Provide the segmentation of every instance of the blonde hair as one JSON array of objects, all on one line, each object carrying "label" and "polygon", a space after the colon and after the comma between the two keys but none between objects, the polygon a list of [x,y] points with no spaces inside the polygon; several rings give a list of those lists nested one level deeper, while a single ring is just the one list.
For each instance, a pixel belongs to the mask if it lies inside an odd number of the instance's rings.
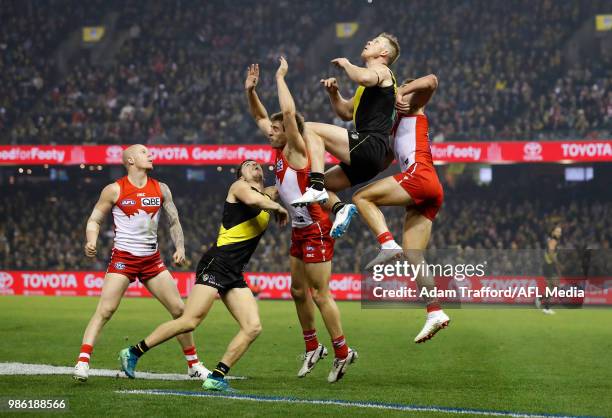
[{"label": "blonde hair", "polygon": [[400,54],[400,46],[397,37],[389,33],[383,32],[378,35],[378,36],[386,39],[390,47],[388,58],[388,65],[392,65],[398,58]]}]

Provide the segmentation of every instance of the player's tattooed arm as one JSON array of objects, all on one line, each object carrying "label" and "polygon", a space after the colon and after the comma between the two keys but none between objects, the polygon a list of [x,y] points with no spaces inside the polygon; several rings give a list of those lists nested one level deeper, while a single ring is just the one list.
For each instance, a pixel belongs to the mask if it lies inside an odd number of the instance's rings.
[{"label": "player's tattooed arm", "polygon": [[268,114],[264,106],[260,100],[255,89],[258,83],[259,77],[259,64],[251,64],[247,70],[247,76],[245,82],[245,90],[249,107],[249,112],[257,124],[258,128],[267,136],[271,126],[271,122],[268,116]]},{"label": "player's tattooed arm", "polygon": [[175,252],[173,255],[173,262],[178,265],[184,264],[186,260],[185,257],[184,234],[179,219],[178,211],[174,203],[170,189],[165,183],[160,183],[163,199],[163,207],[169,220],[170,228],[170,235],[175,247]]},{"label": "player's tattooed arm", "polygon": [[114,182],[113,184],[108,185],[103,189],[99,198],[90,216],[87,221],[86,228],[86,242],[84,248],[85,255],[91,258],[95,257],[97,250],[97,240],[101,225],[108,214],[111,210],[113,205],[119,197],[119,186]]},{"label": "player's tattooed arm", "polygon": [[433,74],[413,80],[400,86],[397,91],[396,100],[396,109],[401,113],[412,113],[423,107],[428,103],[438,86],[438,78]]},{"label": "player's tattooed arm", "polygon": [[351,64],[349,60],[345,58],[337,58],[331,61],[333,64],[343,69],[351,80],[365,87],[371,87],[379,85],[385,87],[392,84],[390,82],[391,75],[388,69],[383,65],[369,68],[361,67]]}]

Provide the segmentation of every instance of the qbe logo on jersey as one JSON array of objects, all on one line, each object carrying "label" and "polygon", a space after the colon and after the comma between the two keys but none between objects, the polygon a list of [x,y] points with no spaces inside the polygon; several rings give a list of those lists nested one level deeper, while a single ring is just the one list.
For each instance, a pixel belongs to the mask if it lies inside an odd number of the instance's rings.
[{"label": "qbe logo on jersey", "polygon": [[161,198],[159,197],[145,197],[141,198],[141,206],[144,207],[157,207],[161,206]]}]

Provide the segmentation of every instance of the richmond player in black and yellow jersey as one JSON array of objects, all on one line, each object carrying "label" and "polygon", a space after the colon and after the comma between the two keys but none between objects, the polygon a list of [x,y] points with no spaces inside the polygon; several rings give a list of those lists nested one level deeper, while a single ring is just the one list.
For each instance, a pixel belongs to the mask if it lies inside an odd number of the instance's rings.
[{"label": "richmond player in black and yellow jersey", "polygon": [[[366,66],[360,67],[352,64],[345,58],[333,59],[332,63],[344,70],[350,79],[359,85],[354,96],[347,100],[340,95],[336,78],[329,78],[321,81],[327,90],[335,112],[341,119],[354,122],[355,130],[350,131],[344,128],[328,124],[307,122],[305,138],[309,148],[312,164],[310,186],[300,198],[294,200],[291,205],[298,206],[329,201],[328,205],[336,216],[331,232],[333,239],[341,236],[347,228],[351,218],[357,213],[354,205],[341,203],[336,195],[326,191],[337,192],[371,180],[388,166],[393,159],[392,152],[389,141],[395,113],[396,80],[389,67],[399,56],[399,43],[395,37],[387,33],[382,33],[366,44],[360,56]],[[331,168],[323,175],[325,150],[339,159],[341,163]]]},{"label": "richmond player in black and yellow jersey", "polygon": [[237,362],[260,333],[261,327],[258,309],[255,298],[245,282],[242,273],[267,227],[270,219],[270,212],[275,212],[279,225],[284,226],[288,220],[288,212],[275,201],[277,193],[274,187],[264,189],[262,168],[256,161],[246,160],[239,167],[237,173],[238,180],[231,185],[224,204],[223,217],[216,242],[203,256],[198,265],[196,273],[196,285],[189,294],[183,315],[177,319],[165,323],[156,328],[151,334],[139,343],[124,350],[120,353],[121,366],[128,376],[134,376],[134,370],[139,357],[150,349],[180,334],[194,330],[206,316],[218,294],[229,311],[239,324],[240,330],[231,342],[218,365],[204,382],[203,387],[210,390],[231,390],[224,378],[230,368]]},{"label": "richmond player in black and yellow jersey", "polygon": [[[546,287],[550,293],[559,286],[561,271],[561,266],[558,257],[558,249],[562,234],[562,228],[559,224],[552,228],[549,235],[546,239],[546,245],[542,267],[542,273],[546,282]],[[550,315],[556,313],[550,308],[551,302],[551,297],[546,294],[541,298],[536,298],[536,307],[542,309],[543,313]]]}]

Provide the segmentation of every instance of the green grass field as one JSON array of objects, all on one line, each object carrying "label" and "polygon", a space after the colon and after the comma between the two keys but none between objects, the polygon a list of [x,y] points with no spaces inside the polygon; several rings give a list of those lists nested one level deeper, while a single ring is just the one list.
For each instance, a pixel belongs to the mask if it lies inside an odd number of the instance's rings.
[{"label": "green grass field", "polygon": [[[263,301],[260,305],[264,331],[243,359],[231,370],[231,374],[249,376],[246,380],[231,383],[240,393],[308,399],[334,399],[535,413],[612,416],[612,309],[558,310],[556,316],[546,316],[534,309],[465,309],[448,311],[452,319],[450,327],[425,344],[415,345],[411,340],[423,324],[424,313],[417,309],[362,310],[359,303],[340,303],[347,340],[360,354],[359,360],[339,383],[331,385],[325,381],[332,361],[329,356],[305,379],[296,378],[303,342],[292,302]],[[310,416],[369,415],[406,416],[406,412],[338,406],[259,402],[241,400],[124,394],[115,391],[130,389],[164,389],[200,391],[199,382],[137,380],[91,377],[87,383],[79,384],[66,375],[51,376],[0,376],[0,397],[44,398],[51,397],[69,399],[70,414],[77,416],[122,416],[127,415],[170,416],[189,415],[212,416]],[[0,362],[40,363],[72,366],[78,353],[83,330],[97,302],[97,298],[0,297]],[[168,316],[162,307],[153,299],[126,299],[99,339],[92,358],[92,368],[117,368],[117,352],[129,343],[136,343]],[[237,327],[219,301],[195,335],[200,357],[209,368],[215,365]],[[147,353],[139,363],[138,371],[181,373],[187,371],[177,342],[171,341]],[[323,324],[319,321],[319,339],[331,348]],[[410,412],[411,416],[454,416],[437,412]]]}]

